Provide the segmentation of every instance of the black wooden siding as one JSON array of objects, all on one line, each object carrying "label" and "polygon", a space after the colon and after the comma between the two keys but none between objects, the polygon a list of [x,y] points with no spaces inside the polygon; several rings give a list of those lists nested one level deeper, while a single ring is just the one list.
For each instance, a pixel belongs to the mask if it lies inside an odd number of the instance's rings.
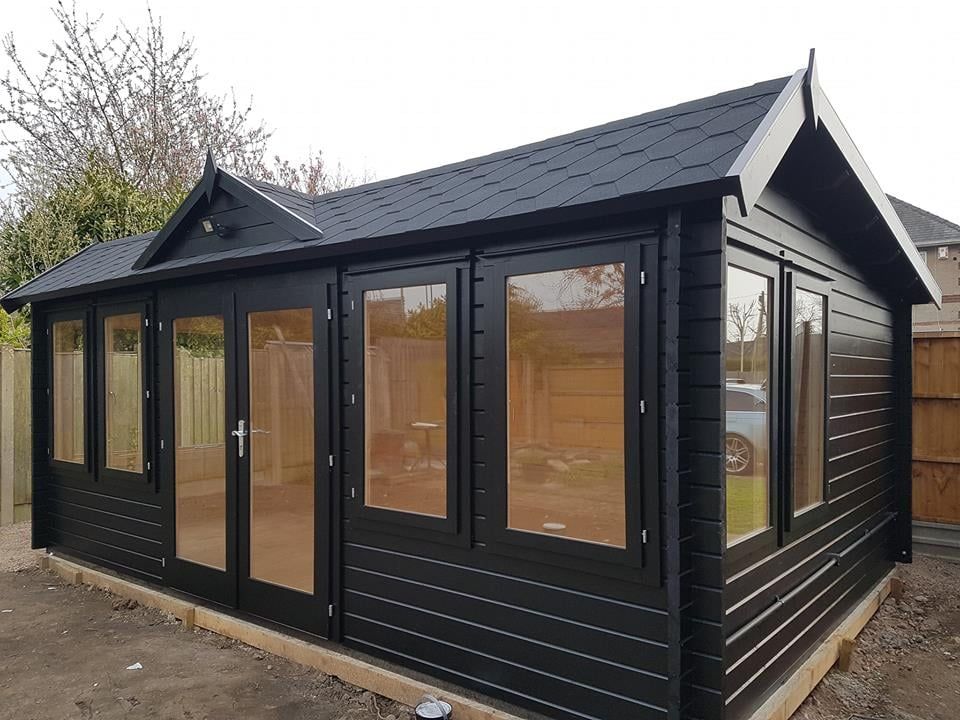
[{"label": "black wooden siding", "polygon": [[[500,420],[487,411],[488,395],[484,382],[493,372],[503,372],[488,355],[484,330],[489,324],[483,290],[486,279],[483,262],[472,253],[460,258],[470,262],[469,319],[460,330],[469,336],[469,403],[460,411],[469,417],[469,514],[461,534],[444,542],[417,539],[409,534],[376,532],[353,521],[348,487],[361,480],[349,477],[350,459],[344,462],[343,639],[348,645],[478,690],[556,718],[667,718],[667,665],[668,628],[665,591],[661,587],[644,586],[623,572],[564,555],[547,564],[491,551],[487,487],[505,481],[486,441]],[[357,342],[345,335],[342,352],[344,368],[356,362]],[[344,417],[351,418],[351,385],[344,381]],[[349,301],[342,306],[343,327],[349,327]],[[342,432],[351,434],[351,423],[347,418]]]},{"label": "black wooden siding", "polygon": [[[192,212],[187,229],[164,254],[162,260],[172,260],[196,257],[210,253],[222,252],[226,249],[241,249],[257,245],[273,244],[293,240],[293,235],[281,226],[273,222],[261,212],[250,207],[225,191],[216,193],[210,206],[204,205]],[[229,229],[223,239],[215,233],[207,233],[199,222],[203,219],[208,219],[216,225],[221,225]]]},{"label": "black wooden siding", "polygon": [[722,555],[714,543],[704,541],[700,534],[718,535],[723,515],[723,425],[720,405],[722,378],[720,350],[725,324],[721,300],[724,260],[723,226],[718,202],[715,220],[685,224],[681,244],[681,366],[681,459],[679,485],[681,492],[681,535],[680,539],[683,634],[682,655],[683,681],[681,718],[710,718],[722,704],[723,665],[722,660],[721,605],[723,582]]},{"label": "black wooden siding", "polygon": [[[47,547],[54,551],[63,550],[79,558],[149,581],[160,582],[163,576],[163,541],[161,501],[154,486],[139,478],[130,478],[129,487],[99,481],[82,468],[53,467],[49,462],[49,419],[48,415],[49,359],[47,342],[33,342],[33,392],[34,492],[33,517],[34,547]],[[49,305],[39,305],[33,308],[34,338],[46,338],[45,314],[56,307]],[[154,443],[145,441],[144,461],[155,461],[148,452]],[[94,457],[87,457],[88,466],[95,467]],[[103,297],[103,302],[110,303],[115,298]],[[148,402],[148,408],[153,412],[156,405]],[[92,381],[88,368],[87,387]],[[86,431],[94,432],[95,422]],[[89,346],[93,351],[97,344],[90,342]],[[94,416],[87,414],[88,425]],[[92,452],[88,442],[87,453]]]},{"label": "black wooden siding", "polygon": [[[683,209],[679,261],[679,323],[675,381],[678,418],[676,433],[678,597],[668,600],[667,588],[641,584],[626,571],[564,556],[546,563],[523,554],[507,555],[491,550],[487,489],[505,481],[486,439],[498,421],[487,409],[490,373],[503,372],[487,353],[488,309],[484,306],[485,268],[481,249],[451,251],[443,260],[464,266],[461,413],[468,417],[462,439],[461,531],[440,541],[428,534],[375,528],[354,521],[349,493],[351,433],[350,371],[360,340],[349,337],[350,303],[341,303],[339,361],[340,403],[332,419],[341,430],[338,454],[343,493],[343,543],[333,548],[342,572],[336,601],[342,639],[351,646],[558,718],[737,718],[745,716],[788,669],[814,649],[817,641],[890,566],[892,522],[749,633],[740,629],[824,565],[827,553],[843,551],[895,508],[894,345],[893,315],[888,301],[786,200],[769,191],[747,219],[722,220],[720,204]],[[740,572],[724,573],[724,299],[725,233],[730,240],[776,255],[782,250],[810,268],[836,278],[831,296],[831,384],[829,462],[830,522]],[[143,579],[162,583],[164,496],[145,486],[129,492],[49,469],[46,406],[47,360],[44,343],[36,343],[34,358],[35,454],[35,545],[50,547]],[[661,246],[659,362],[661,398],[669,398],[665,368],[668,256]],[[670,712],[669,641],[681,638],[679,707]],[[669,411],[663,402],[659,409],[662,452],[666,453]],[[659,228],[661,217],[628,227],[636,233]],[[670,608],[678,608],[683,625],[670,632]],[[416,263],[418,258],[396,256],[379,263]],[[660,474],[662,503],[673,477]],[[603,233],[622,237],[626,228],[609,225]],[[663,535],[660,550],[665,558],[669,537]],[[661,503],[663,527],[670,509]],[[34,308],[37,323],[47,307]],[[506,252],[509,245],[482,249]]]},{"label": "black wooden siding", "polygon": [[[827,464],[829,513],[823,524],[778,550],[726,574],[722,602],[715,605],[723,617],[726,718],[743,718],[767,696],[778,680],[815,648],[818,642],[892,566],[893,523],[889,523],[851,549],[836,566],[825,570],[793,597],[787,594],[827,565],[830,553],[841,553],[884,522],[896,508],[893,410],[895,353],[892,304],[876,290],[877,278],[869,278],[842,253],[795,204],[768,189],[746,220],[731,205],[727,227],[728,240],[797,261],[798,265],[832,278],[829,325],[829,407]],[[714,553],[723,534],[698,532],[703,551]],[[788,599],[763,621],[750,627],[749,623],[774,604],[778,597]],[[722,465],[713,472],[722,478]]]}]

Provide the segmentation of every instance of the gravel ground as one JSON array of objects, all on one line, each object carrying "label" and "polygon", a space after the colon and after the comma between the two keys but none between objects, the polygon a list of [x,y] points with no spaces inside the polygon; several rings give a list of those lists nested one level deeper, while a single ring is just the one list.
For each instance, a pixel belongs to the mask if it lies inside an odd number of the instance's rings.
[{"label": "gravel ground", "polygon": [[31,527],[30,523],[21,523],[14,525],[0,527],[0,573],[14,572],[19,570],[36,566],[41,552],[29,550],[30,542],[30,533]]}]

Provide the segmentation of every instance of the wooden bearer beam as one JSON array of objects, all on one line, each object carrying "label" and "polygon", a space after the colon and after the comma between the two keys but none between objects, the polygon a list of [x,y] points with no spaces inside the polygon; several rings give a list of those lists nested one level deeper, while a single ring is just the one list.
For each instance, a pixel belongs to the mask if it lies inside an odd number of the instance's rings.
[{"label": "wooden bearer beam", "polygon": [[856,641],[848,638],[843,638],[840,642],[838,653],[837,668],[843,672],[848,672],[851,668],[853,657],[856,647]]},{"label": "wooden bearer beam", "polygon": [[788,720],[797,709],[839,659],[841,646],[844,641],[852,642],[890,594],[895,571],[890,571],[879,583],[872,588],[862,602],[849,613],[840,625],[824,642],[748,720]]},{"label": "wooden bearer beam", "polygon": [[193,603],[168,595],[164,593],[106,573],[79,565],[55,556],[50,556],[49,563],[51,569],[72,584],[88,584],[135,601],[142,605],[170,613],[181,620],[195,607]]},{"label": "wooden bearer beam", "polygon": [[361,688],[412,707],[426,694],[437,696],[450,703],[456,720],[523,720],[516,716],[459,694],[440,690],[436,687],[326,647],[307,642],[169,595],[124,579],[53,556],[46,556],[50,568],[72,583],[85,583],[134,600],[143,605],[171,613],[182,621],[185,629],[196,626],[245,643],[264,651],[313,668]]}]

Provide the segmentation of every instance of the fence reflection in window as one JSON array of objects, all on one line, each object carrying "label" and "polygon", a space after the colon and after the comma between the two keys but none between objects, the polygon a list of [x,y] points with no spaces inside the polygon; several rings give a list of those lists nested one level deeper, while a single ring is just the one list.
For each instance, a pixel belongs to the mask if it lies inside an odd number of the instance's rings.
[{"label": "fence reflection in window", "polygon": [[624,263],[614,263],[509,277],[507,282],[508,436],[508,528],[625,548],[626,538],[624,448]]},{"label": "fence reflection in window", "polygon": [[396,288],[369,290],[363,293],[365,349],[364,365],[365,431],[365,505],[444,518],[447,512],[447,291],[445,283]]},{"label": "fence reflection in window", "polygon": [[86,391],[84,357],[85,340],[84,333],[84,321],[79,319],[54,322],[52,330],[53,342],[53,380],[52,384],[53,420],[53,456],[55,460],[74,463],[83,463],[85,459],[85,395]]},{"label": "fence reflection in window", "polygon": [[143,472],[142,439],[143,434],[142,350],[142,315],[137,313],[108,316],[104,320],[105,378],[106,468],[139,473]]}]

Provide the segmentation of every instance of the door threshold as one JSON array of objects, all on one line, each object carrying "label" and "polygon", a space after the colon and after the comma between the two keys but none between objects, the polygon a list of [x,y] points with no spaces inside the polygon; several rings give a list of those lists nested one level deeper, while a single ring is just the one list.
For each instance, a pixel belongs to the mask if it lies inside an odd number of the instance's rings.
[{"label": "door threshold", "polygon": [[440,684],[431,685],[339,651],[290,634],[285,626],[281,631],[237,617],[232,613],[212,608],[136,582],[56,556],[48,554],[41,558],[40,567],[54,572],[71,584],[90,585],[155,609],[171,614],[182,622],[185,629],[201,628],[317,670],[348,683],[414,708],[426,694],[441,698],[453,706],[453,716],[459,720],[523,720],[518,716],[458,693],[440,690]]}]

